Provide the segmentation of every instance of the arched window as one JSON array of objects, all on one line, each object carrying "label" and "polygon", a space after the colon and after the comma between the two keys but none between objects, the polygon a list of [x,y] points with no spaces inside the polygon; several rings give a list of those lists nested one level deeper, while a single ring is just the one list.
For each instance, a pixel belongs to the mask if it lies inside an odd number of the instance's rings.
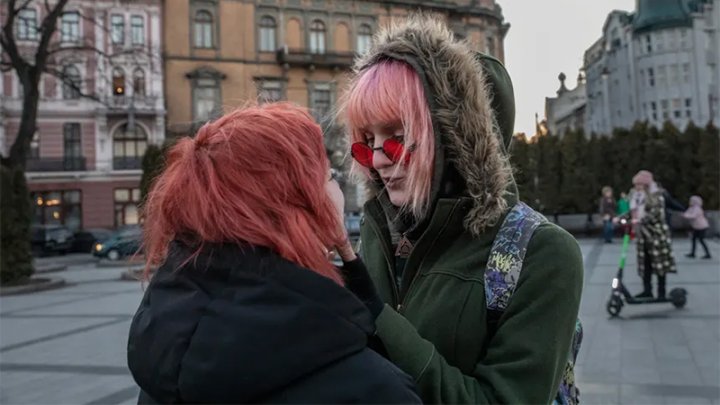
[{"label": "arched window", "polygon": [[133,90],[134,96],[144,97],[146,94],[146,89],[145,74],[143,70],[139,67],[134,70],[133,75]]},{"label": "arched window", "polygon": [[214,43],[213,26],[213,16],[208,10],[200,10],[195,13],[194,20],[194,45],[198,48],[212,48]]},{"label": "arched window", "polygon": [[81,76],[79,71],[76,66],[70,65],[66,65],[63,69],[63,78],[62,76],[63,88],[62,93],[63,99],[77,99],[80,97],[81,81]]},{"label": "arched window", "polygon": [[325,46],[326,28],[324,23],[320,20],[316,20],[312,22],[310,29],[310,52],[314,54],[325,54]]},{"label": "arched window", "polygon": [[372,30],[370,26],[366,24],[361,24],[358,29],[357,40],[357,51],[359,54],[363,54],[370,48],[372,39]]},{"label": "arched window", "polygon": [[112,82],[113,86],[112,91],[115,96],[125,96],[125,74],[122,68],[116,66],[113,70]]},{"label": "arched window", "polygon": [[263,16],[260,22],[260,52],[272,52],[276,50],[276,27],[277,27],[275,19],[269,16]]},{"label": "arched window", "polygon": [[131,129],[127,123],[120,126],[114,131],[113,138],[113,170],[132,170],[141,168],[141,162],[147,147],[147,135],[141,126],[135,125]]}]

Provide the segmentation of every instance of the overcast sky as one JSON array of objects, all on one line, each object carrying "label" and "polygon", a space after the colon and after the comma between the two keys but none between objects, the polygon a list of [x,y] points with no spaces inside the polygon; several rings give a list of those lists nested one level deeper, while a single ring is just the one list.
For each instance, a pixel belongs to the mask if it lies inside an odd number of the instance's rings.
[{"label": "overcast sky", "polygon": [[535,131],[535,113],[539,114],[541,120],[544,116],[544,97],[553,97],[559,87],[558,74],[563,71],[567,76],[566,85],[570,88],[575,87],[578,70],[582,65],[583,52],[602,35],[602,27],[609,12],[615,9],[633,11],[636,0],[497,0],[503,10],[505,21],[510,23],[511,27],[505,39],[505,63],[514,84],[516,103],[515,131],[532,135]]}]

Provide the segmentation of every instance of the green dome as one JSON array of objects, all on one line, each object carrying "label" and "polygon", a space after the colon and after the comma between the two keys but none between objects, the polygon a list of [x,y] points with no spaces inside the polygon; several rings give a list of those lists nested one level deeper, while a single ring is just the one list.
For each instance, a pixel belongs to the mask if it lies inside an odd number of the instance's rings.
[{"label": "green dome", "polygon": [[681,27],[692,27],[691,11],[697,10],[702,0],[638,0],[638,4],[633,24],[633,31],[636,33],[657,29]]}]

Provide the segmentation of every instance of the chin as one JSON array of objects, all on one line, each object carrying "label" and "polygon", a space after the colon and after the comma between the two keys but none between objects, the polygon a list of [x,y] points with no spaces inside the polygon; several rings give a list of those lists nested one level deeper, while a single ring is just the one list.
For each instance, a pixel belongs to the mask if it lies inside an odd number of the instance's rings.
[{"label": "chin", "polygon": [[408,203],[408,199],[406,195],[403,193],[393,192],[389,192],[388,195],[390,200],[392,204],[398,207],[405,205]]}]

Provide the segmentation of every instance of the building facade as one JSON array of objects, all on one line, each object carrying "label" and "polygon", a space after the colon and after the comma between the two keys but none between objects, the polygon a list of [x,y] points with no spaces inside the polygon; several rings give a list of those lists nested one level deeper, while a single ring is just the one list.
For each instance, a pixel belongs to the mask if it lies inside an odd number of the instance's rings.
[{"label": "building facade", "polygon": [[668,120],[682,129],[690,122],[703,126],[709,122],[720,125],[720,74],[718,70],[720,42],[720,0],[638,0],[634,13],[615,11],[609,15],[603,28],[603,36],[585,52],[584,69],[586,75],[587,103],[585,128],[588,133],[609,134],[615,128],[629,128],[637,121],[646,121],[658,127]]},{"label": "building facade", "polygon": [[545,112],[547,129],[553,134],[561,136],[566,132],[584,128],[585,124],[585,113],[587,100],[584,76],[581,74],[578,75],[576,88],[568,89],[565,83],[566,77],[564,73],[560,73],[558,78],[560,82],[560,87],[557,91],[557,96],[552,98],[546,98],[545,103]]},{"label": "building facade", "polygon": [[[286,100],[308,107],[324,128],[327,147],[333,166],[341,168],[346,165],[341,131],[332,116],[346,83],[346,77],[356,55],[369,48],[375,31],[381,26],[420,8],[445,16],[457,34],[470,40],[478,49],[504,60],[503,39],[509,27],[503,20],[501,9],[491,0],[424,1],[420,7],[413,1],[307,0],[165,0],[164,5],[164,60],[168,135],[175,136],[192,134],[201,124],[225,111],[244,104],[249,100],[267,101]],[[349,209],[357,209],[358,199],[354,189],[345,187]]]},{"label": "building facade", "polygon": [[[139,182],[141,175],[141,160],[148,145],[161,143],[165,133],[165,116],[161,54],[161,5],[159,0],[71,0],[66,6],[51,40],[50,48],[52,55],[48,67],[58,73],[44,75],[41,80],[37,128],[26,165],[28,182],[35,208],[35,222],[41,224],[63,224],[72,229],[89,228],[110,228],[138,223]],[[5,155],[15,139],[21,117],[23,92],[14,70],[0,74],[0,151]],[[36,0],[30,2],[17,16],[14,33],[21,52],[32,58],[39,38],[38,28],[45,17],[46,9],[43,1]]]}]

